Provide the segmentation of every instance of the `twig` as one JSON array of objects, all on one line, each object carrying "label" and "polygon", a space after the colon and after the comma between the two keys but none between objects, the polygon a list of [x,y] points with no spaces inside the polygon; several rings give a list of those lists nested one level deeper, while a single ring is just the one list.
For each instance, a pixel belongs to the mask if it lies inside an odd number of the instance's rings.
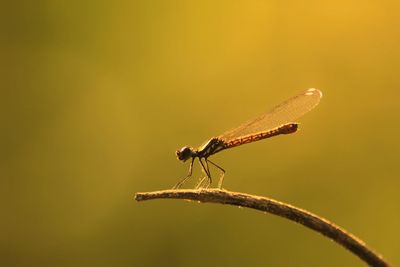
[{"label": "twig", "polygon": [[288,219],[301,224],[318,232],[338,243],[356,255],[371,266],[377,267],[386,266],[384,267],[392,266],[380,256],[367,247],[365,243],[353,235],[349,233],[327,220],[302,209],[271,199],[242,193],[232,192],[224,190],[214,189],[186,190],[180,190],[167,190],[141,193],[137,193],[135,197],[137,201],[166,198],[175,199],[183,199],[204,202],[216,203],[233,205],[250,208],[274,214]]}]

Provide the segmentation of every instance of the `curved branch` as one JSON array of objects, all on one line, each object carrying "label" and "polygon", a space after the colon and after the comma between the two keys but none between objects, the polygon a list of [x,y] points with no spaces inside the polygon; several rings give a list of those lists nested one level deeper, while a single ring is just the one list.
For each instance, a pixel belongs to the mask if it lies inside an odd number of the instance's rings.
[{"label": "curved branch", "polygon": [[142,193],[138,193],[134,196],[137,201],[141,201],[153,199],[167,198],[174,199],[183,199],[204,202],[216,203],[233,205],[250,208],[274,214],[288,219],[301,224],[320,233],[341,245],[356,255],[371,266],[383,266],[387,267],[392,266],[379,255],[368,248],[364,242],[327,220],[302,209],[271,199],[263,197],[217,189],[210,189],[188,190],[182,189],[180,190],[166,190]]}]

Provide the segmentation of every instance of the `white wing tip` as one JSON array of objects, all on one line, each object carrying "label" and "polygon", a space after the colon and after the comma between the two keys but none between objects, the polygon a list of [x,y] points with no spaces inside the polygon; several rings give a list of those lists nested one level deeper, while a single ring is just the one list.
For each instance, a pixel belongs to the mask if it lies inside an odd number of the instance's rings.
[{"label": "white wing tip", "polygon": [[319,94],[321,99],[323,95],[321,91],[317,89],[313,88],[311,88],[309,89],[305,92],[305,95],[310,95]]}]

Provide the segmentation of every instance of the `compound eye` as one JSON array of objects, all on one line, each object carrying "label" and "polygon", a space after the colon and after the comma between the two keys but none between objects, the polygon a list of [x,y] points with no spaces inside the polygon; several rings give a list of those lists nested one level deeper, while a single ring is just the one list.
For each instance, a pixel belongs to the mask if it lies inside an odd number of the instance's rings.
[{"label": "compound eye", "polygon": [[176,151],[176,154],[179,160],[185,161],[191,157],[192,153],[192,152],[191,148],[187,147],[184,147],[182,148],[178,151]]}]

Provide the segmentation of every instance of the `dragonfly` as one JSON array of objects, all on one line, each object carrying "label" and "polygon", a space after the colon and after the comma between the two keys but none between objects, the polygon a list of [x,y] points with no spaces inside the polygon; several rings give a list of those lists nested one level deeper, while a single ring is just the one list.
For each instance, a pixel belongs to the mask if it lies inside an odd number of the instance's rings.
[{"label": "dragonfly", "polygon": [[197,183],[196,188],[208,188],[212,183],[211,172],[210,174],[209,163],[221,170],[221,174],[217,188],[222,189],[223,182],[225,174],[225,170],[221,167],[209,159],[209,157],[223,150],[235,147],[283,134],[291,134],[297,132],[299,123],[295,122],[298,119],[318,105],[322,96],[322,92],[316,88],[311,88],[294,96],[275,107],[271,110],[253,119],[246,122],[240,126],[230,130],[218,136],[211,138],[197,149],[187,146],[182,147],[181,149],[176,151],[176,155],[179,160],[183,162],[191,159],[188,174],[176,184],[172,189],[178,189],[192,176],[193,164],[197,157],[205,176]]}]

